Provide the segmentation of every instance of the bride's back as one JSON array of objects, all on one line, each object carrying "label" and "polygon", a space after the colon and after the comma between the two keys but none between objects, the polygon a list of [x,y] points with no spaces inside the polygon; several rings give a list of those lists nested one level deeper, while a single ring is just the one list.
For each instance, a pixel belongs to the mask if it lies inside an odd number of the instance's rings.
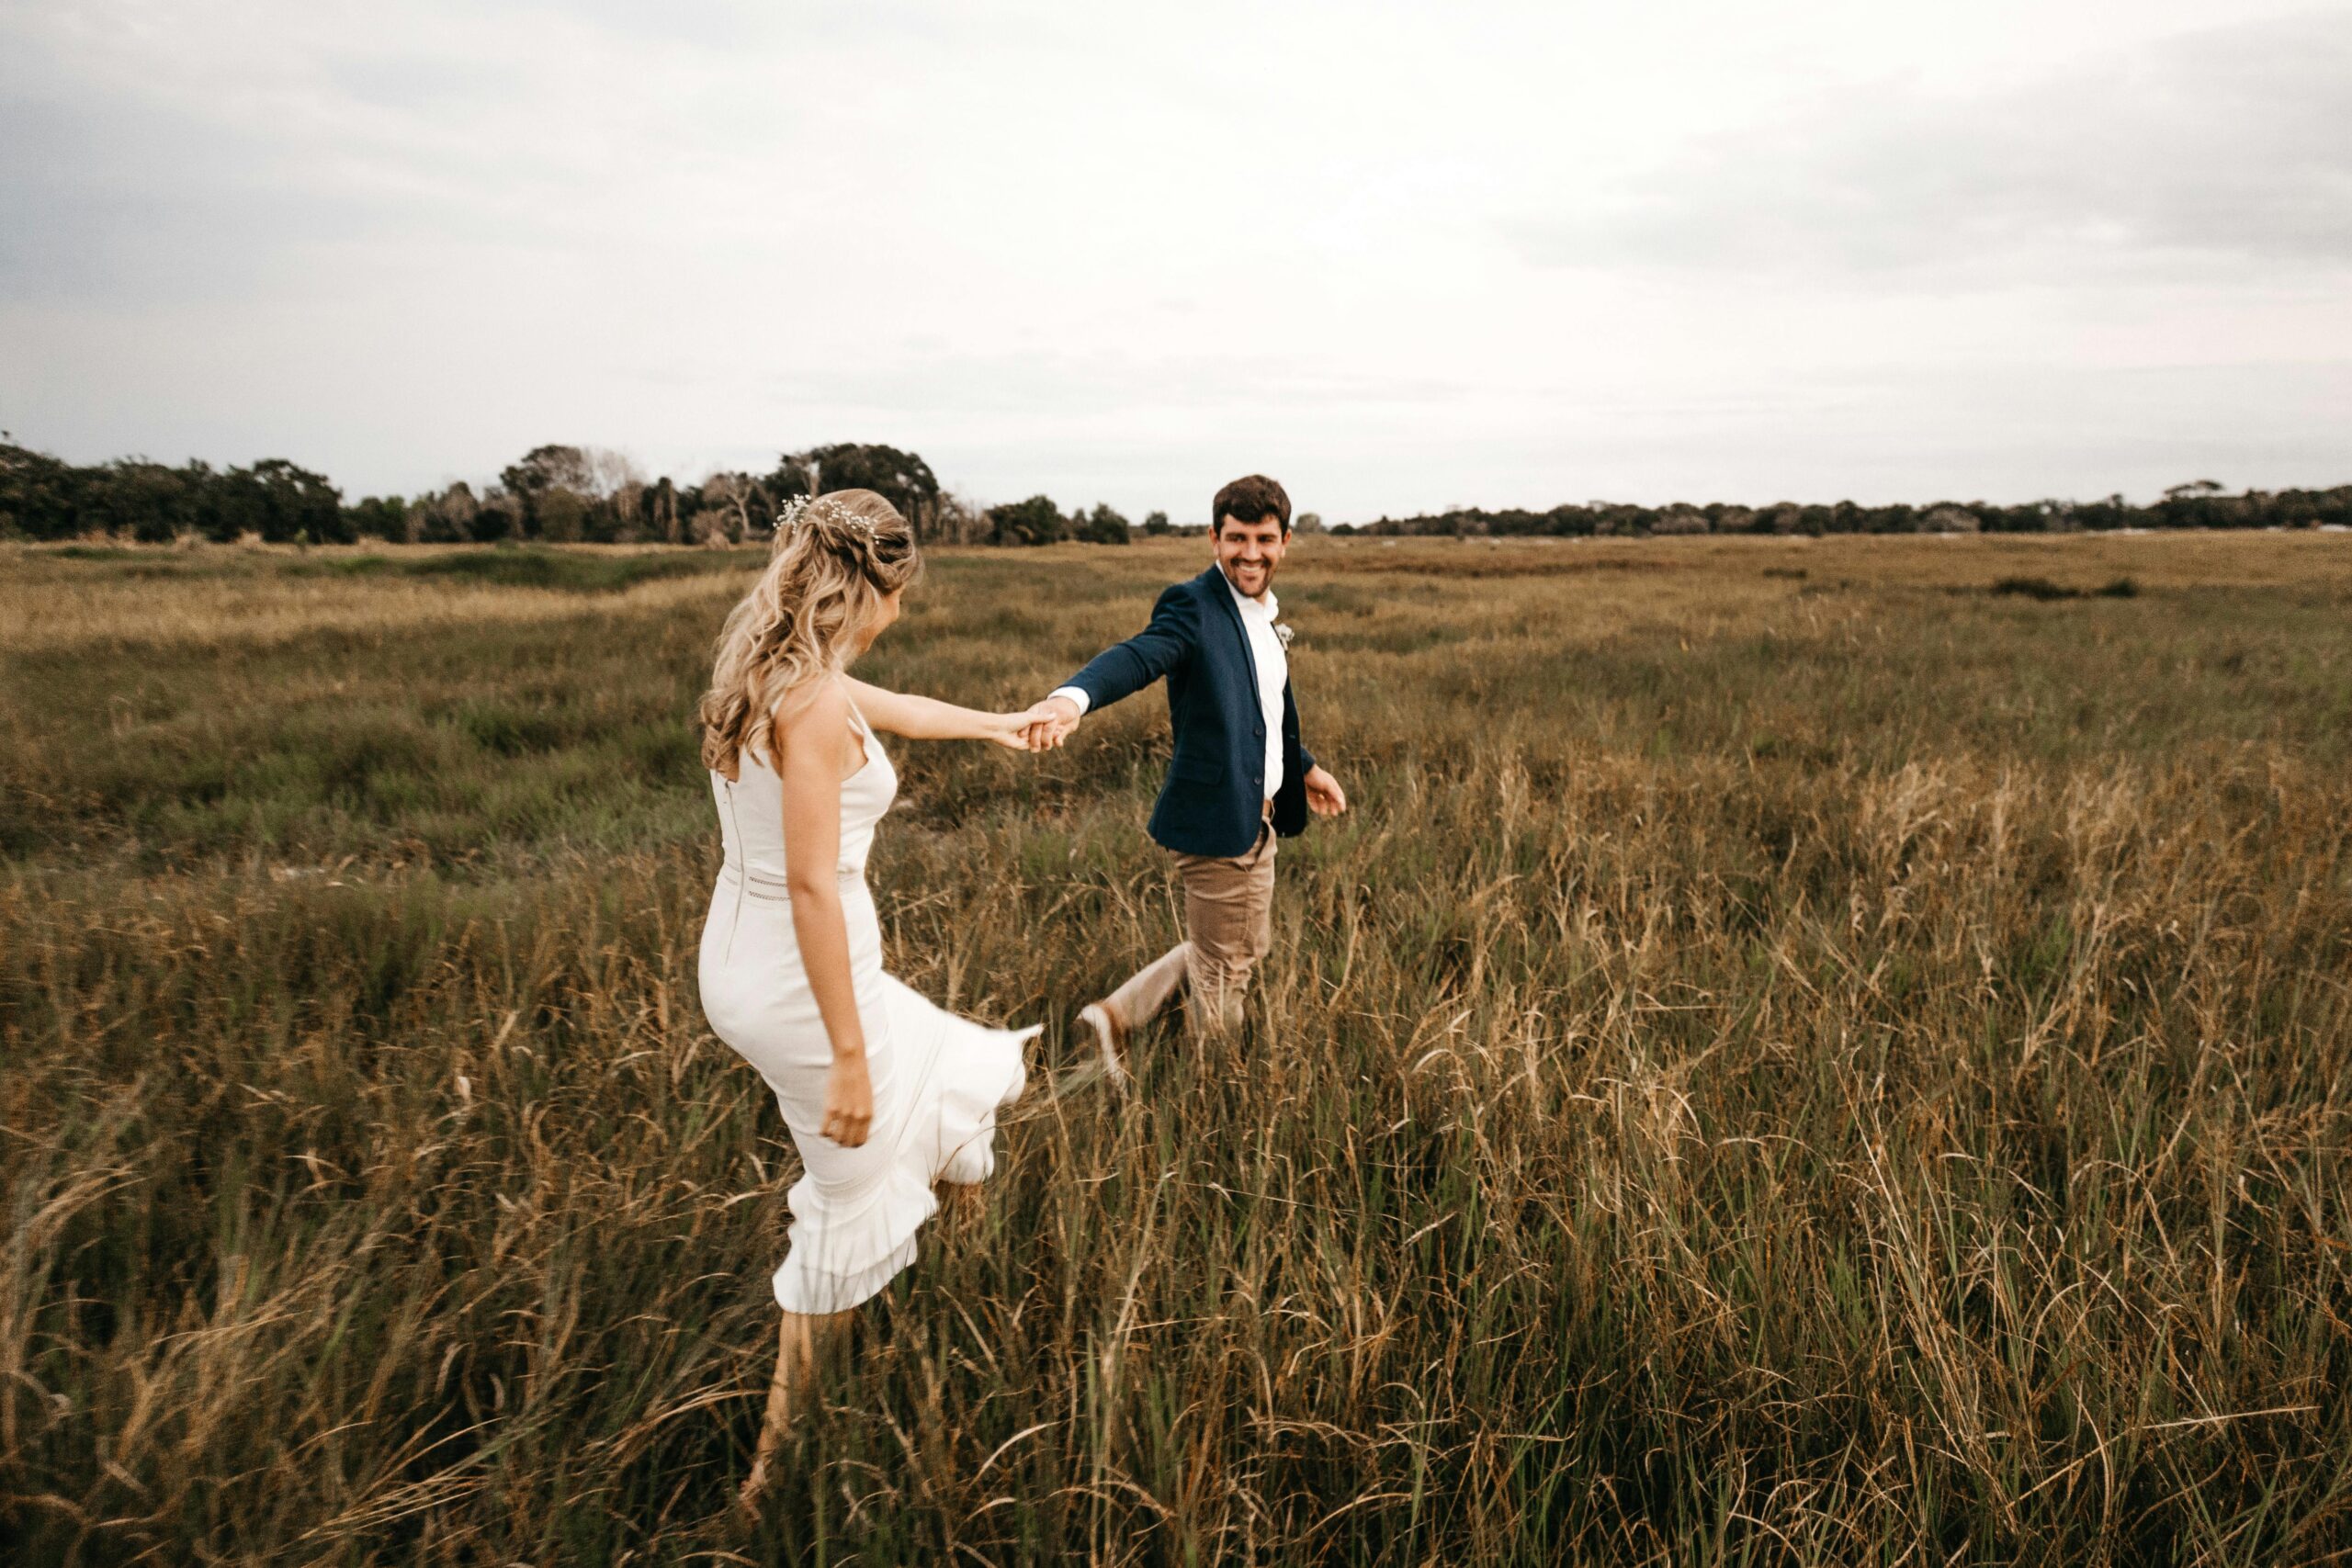
[{"label": "bride's back", "polygon": [[[738,777],[731,781],[714,770],[710,775],[728,865],[769,877],[783,878],[786,873],[783,782],[765,756],[747,747],[738,756]],[[852,707],[865,761],[841,782],[841,847],[838,869],[842,877],[863,876],[876,823],[888,808],[896,794],[896,772],[873,733]]]}]

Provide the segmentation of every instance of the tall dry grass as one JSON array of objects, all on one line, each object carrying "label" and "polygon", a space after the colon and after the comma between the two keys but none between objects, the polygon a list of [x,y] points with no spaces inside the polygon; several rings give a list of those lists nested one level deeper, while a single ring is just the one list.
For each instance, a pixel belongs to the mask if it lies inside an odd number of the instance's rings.
[{"label": "tall dry grass", "polygon": [[[774,1111],[695,1013],[692,962],[714,854],[684,716],[718,615],[749,562],[666,582],[530,566],[464,624],[410,614],[408,572],[247,560],[236,615],[192,612],[174,577],[28,551],[0,560],[0,612],[60,592],[153,594],[156,611],[9,646],[0,784],[0,1145],[13,1220],[0,1287],[0,1525],[23,1562],[2324,1562],[2352,1548],[2352,1223],[2345,1200],[2352,961],[2352,550],[2333,538],[1306,545],[1283,585],[1312,739],[1357,807],[1283,849],[1277,947],[1248,1032],[1215,1046],[1150,1036],[1132,1100],[1076,1081],[1011,1117],[997,1179],[864,1321],[856,1365],[795,1438],[766,1520],[739,1540],[722,1516],[757,1418],[791,1153]],[[1174,931],[1164,865],[1139,831],[1166,740],[1148,697],[1042,761],[911,746],[876,870],[896,966],[933,997],[997,1020],[1051,1019],[1046,1065],[1076,1067],[1063,1020]],[[1140,616],[1190,550],[948,556],[873,673],[971,701],[1023,701]],[[2041,601],[1987,591],[2017,575],[2135,595]],[[298,625],[318,592],[355,595],[345,620]]]}]

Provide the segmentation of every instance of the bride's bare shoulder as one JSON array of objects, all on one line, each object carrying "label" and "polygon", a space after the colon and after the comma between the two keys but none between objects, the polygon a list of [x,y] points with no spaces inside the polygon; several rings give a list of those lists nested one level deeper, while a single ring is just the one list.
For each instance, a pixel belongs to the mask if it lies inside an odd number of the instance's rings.
[{"label": "bride's bare shoulder", "polygon": [[786,691],[775,702],[771,721],[779,728],[797,729],[815,721],[845,716],[850,700],[842,679],[836,676],[825,676],[798,682]]},{"label": "bride's bare shoulder", "polygon": [[802,682],[787,691],[775,705],[771,716],[771,729],[776,743],[777,761],[796,748],[807,752],[827,743],[837,746],[850,728],[850,698],[840,679],[821,678]]}]

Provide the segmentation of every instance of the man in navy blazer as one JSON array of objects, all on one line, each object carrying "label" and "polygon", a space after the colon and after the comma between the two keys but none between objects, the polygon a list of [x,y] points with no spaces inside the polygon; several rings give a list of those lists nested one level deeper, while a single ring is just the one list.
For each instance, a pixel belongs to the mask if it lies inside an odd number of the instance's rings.
[{"label": "man in navy blazer", "polygon": [[1216,564],[1199,576],[1164,590],[1144,631],[1100,654],[1049,697],[1028,739],[1036,750],[1059,745],[1086,714],[1167,678],[1174,752],[1148,827],[1152,838],[1173,853],[1185,895],[1186,940],[1079,1016],[1095,1031],[1111,1077],[1123,1079],[1122,1055],[1128,1034],[1161,1009],[1181,984],[1190,982],[1193,1027],[1229,1027],[1238,1022],[1251,970],[1270,949],[1275,840],[1302,832],[1310,814],[1337,815],[1347,807],[1343,790],[1303,746],[1288,673],[1287,639],[1271,588],[1290,540],[1290,502],[1281,485],[1255,474],[1224,486],[1212,503]]}]

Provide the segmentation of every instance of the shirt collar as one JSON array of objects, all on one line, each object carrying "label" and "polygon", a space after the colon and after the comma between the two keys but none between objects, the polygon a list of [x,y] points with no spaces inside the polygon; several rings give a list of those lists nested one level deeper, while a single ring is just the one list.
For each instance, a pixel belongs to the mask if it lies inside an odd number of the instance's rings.
[{"label": "shirt collar", "polygon": [[1233,583],[1221,566],[1214,569],[1239,608],[1246,613],[1262,615],[1270,623],[1279,618],[1279,602],[1270,585],[1260,599],[1253,600],[1243,594]]}]

